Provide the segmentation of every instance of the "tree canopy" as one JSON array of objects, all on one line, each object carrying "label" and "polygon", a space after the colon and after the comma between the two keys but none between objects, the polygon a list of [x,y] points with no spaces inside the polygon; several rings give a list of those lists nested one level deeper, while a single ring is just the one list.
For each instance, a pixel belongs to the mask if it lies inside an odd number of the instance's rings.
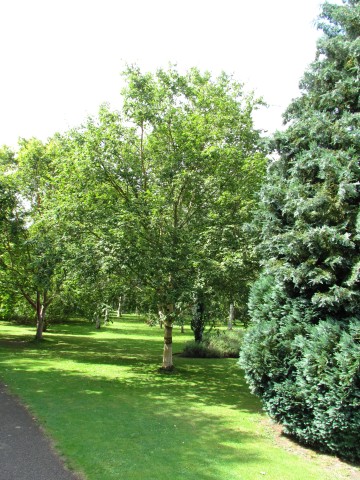
[{"label": "tree canopy", "polygon": [[[124,73],[125,87],[122,92],[123,106],[121,112],[113,111],[105,105],[101,107],[98,115],[63,135],[56,135],[45,145],[35,139],[22,142],[16,156],[8,148],[3,151],[4,164],[13,162],[13,170],[4,179],[13,185],[16,204],[15,215],[24,219],[18,244],[31,248],[31,261],[20,248],[17,255],[20,268],[36,268],[37,282],[33,281],[31,290],[47,298],[58,298],[89,313],[100,302],[114,302],[123,291],[139,291],[154,311],[161,313],[165,327],[164,368],[172,368],[172,328],[178,314],[179,305],[190,307],[200,296],[210,303],[216,298],[228,303],[244,299],[257,270],[257,261],[252,240],[244,225],[251,219],[266,164],[262,135],[253,127],[252,112],[262,102],[250,94],[245,94],[243,85],[224,73],[216,78],[195,68],[181,75],[175,67],[159,70],[155,73],[144,73],[136,66],[129,66]],[[24,290],[28,302],[32,305],[31,295]],[[31,275],[24,273],[23,278],[29,280]]]},{"label": "tree canopy", "polygon": [[2,175],[0,181],[1,207],[2,205],[0,248],[0,283],[3,292],[10,296],[16,304],[16,299],[21,298],[32,308],[35,314],[37,325],[36,339],[41,339],[45,324],[45,317],[47,309],[58,292],[63,277],[62,264],[63,250],[64,246],[47,221],[46,203],[49,196],[53,195],[51,181],[52,173],[52,162],[54,155],[52,142],[46,145],[36,139],[20,140],[17,156],[7,148],[2,149],[0,158]]},{"label": "tree canopy", "polygon": [[[256,191],[259,187],[264,170],[265,162],[260,135],[253,127],[251,114],[259,102],[251,96],[244,95],[242,86],[225,74],[216,79],[193,68],[183,76],[173,67],[153,73],[142,73],[138,67],[131,66],[125,71],[126,86],[123,92],[123,112],[112,112],[105,106],[101,108],[98,118],[89,120],[83,129],[72,132],[65,142],[63,175],[58,178],[67,185],[60,189],[63,204],[82,229],[91,233],[95,242],[111,265],[112,270],[136,280],[139,287],[152,289],[154,302],[165,317],[165,349],[163,367],[172,368],[171,343],[171,331],[176,312],[176,302],[190,300],[198,275],[205,277],[209,274],[208,258],[211,254],[210,248],[217,252],[213,259],[219,262],[240,245],[244,253],[238,263],[242,266],[252,254],[253,245],[241,231],[241,225],[250,218]],[[221,260],[219,250],[226,235],[232,247],[224,246]],[[77,205],[81,196],[81,208],[75,213],[69,205]],[[213,268],[212,277],[220,276]]]}]

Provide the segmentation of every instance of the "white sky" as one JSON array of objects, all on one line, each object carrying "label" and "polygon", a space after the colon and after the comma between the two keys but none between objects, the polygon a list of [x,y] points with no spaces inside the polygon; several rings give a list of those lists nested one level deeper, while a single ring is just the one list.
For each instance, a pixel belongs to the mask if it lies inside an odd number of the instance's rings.
[{"label": "white sky", "polygon": [[281,114],[292,98],[298,95],[298,83],[306,67],[314,58],[317,33],[314,21],[319,12],[320,0],[136,0],[0,0],[0,144],[16,145],[18,138],[35,136],[44,140],[55,133],[80,124],[88,114],[95,114],[101,103],[108,102],[115,108],[120,106],[121,72],[126,62],[137,63],[144,70],[154,70],[174,62],[182,69],[194,66],[217,73],[222,70],[231,73],[249,89],[253,89],[267,101],[271,108],[257,117],[257,126],[271,131],[281,126]]}]

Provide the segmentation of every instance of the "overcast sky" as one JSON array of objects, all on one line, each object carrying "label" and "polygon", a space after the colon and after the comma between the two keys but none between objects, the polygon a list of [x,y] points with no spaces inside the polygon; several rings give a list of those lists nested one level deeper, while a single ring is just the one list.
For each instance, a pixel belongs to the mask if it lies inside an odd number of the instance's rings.
[{"label": "overcast sky", "polygon": [[231,73],[249,89],[264,97],[270,107],[257,118],[257,127],[272,131],[281,126],[281,114],[292,99],[299,94],[298,83],[306,67],[314,59],[316,40],[319,35],[313,23],[320,10],[320,0],[82,0],[0,0],[0,44],[1,48],[0,79],[0,144],[15,145],[18,138],[35,136],[44,140],[55,133],[80,124],[88,114],[95,114],[100,104],[106,101],[116,108],[120,106],[121,72],[126,63],[136,63],[144,70],[153,70],[175,62],[182,70],[195,66],[218,74],[222,70]]}]

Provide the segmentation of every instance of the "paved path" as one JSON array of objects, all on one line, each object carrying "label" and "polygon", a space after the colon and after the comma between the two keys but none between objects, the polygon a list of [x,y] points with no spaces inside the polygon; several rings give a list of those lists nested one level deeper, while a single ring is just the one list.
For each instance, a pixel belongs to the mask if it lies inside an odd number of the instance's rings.
[{"label": "paved path", "polygon": [[0,480],[79,480],[79,477],[77,477],[66,469],[60,459],[54,452],[51,447],[49,440],[44,435],[36,422],[25,408],[13,396],[9,395],[4,384],[0,383]]}]

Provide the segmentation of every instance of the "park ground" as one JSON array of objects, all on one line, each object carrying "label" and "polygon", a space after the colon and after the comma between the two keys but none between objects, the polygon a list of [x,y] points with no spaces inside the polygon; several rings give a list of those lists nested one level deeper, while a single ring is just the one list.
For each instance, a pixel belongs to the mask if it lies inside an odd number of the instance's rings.
[{"label": "park ground", "polygon": [[189,327],[183,333],[174,328],[174,354],[175,371],[170,374],[161,373],[162,333],[159,327],[149,327],[141,317],[126,315],[97,331],[91,323],[81,320],[72,320],[67,323],[51,325],[43,342],[33,342],[34,327],[0,321],[0,378],[38,420],[47,434],[51,437],[58,452],[66,459],[68,467],[83,474],[87,480],[239,480],[356,480],[360,479],[360,468],[300,446],[283,436],[280,427],[273,424],[262,411],[259,400],[249,392],[236,359],[192,359],[179,356],[185,343],[193,337]]}]

